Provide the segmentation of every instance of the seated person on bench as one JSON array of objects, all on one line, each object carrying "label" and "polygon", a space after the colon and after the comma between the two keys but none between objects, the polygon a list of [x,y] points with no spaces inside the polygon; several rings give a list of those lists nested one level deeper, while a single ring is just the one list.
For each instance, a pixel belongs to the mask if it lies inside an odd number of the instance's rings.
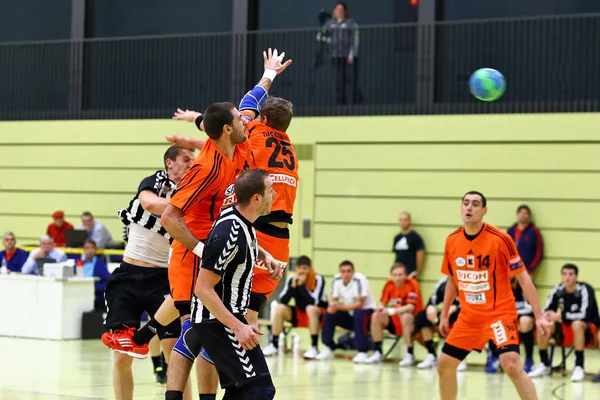
[{"label": "seated person on bench", "polygon": [[410,366],[414,364],[413,342],[412,337],[415,315],[423,310],[423,303],[419,285],[416,279],[407,276],[405,264],[395,263],[391,269],[391,277],[386,283],[383,289],[380,303],[371,319],[371,332],[374,343],[374,353],[364,360],[365,363],[375,363],[383,361],[384,356],[382,350],[383,330],[386,329],[395,336],[402,336],[407,347],[407,351],[399,366]]},{"label": "seated person on bench", "polygon": [[[598,326],[600,318],[593,288],[588,283],[578,281],[578,267],[572,264],[565,264],[561,270],[561,278],[563,283],[555,287],[548,298],[544,314],[547,320],[555,323],[552,327],[552,333],[558,346],[574,346],[576,359],[571,381],[576,382],[583,381],[585,377],[584,364],[584,348],[594,345]],[[533,377],[548,376],[551,372],[551,365],[548,354],[549,339],[538,334],[537,339],[541,362],[529,375]]]},{"label": "seated person on bench", "polygon": [[[283,289],[280,294],[277,306],[271,318],[272,322],[272,334],[271,343],[263,350],[264,356],[272,356],[278,354],[278,337],[283,331],[284,321],[290,321],[294,327],[309,327],[312,341],[311,347],[304,354],[305,359],[314,359],[318,353],[318,335],[323,315],[327,306],[327,298],[325,292],[325,280],[322,275],[316,273],[312,267],[310,258],[302,256],[297,259],[294,274],[287,278]],[[295,306],[288,306],[291,299],[295,299]]]},{"label": "seated person on bench", "polygon": [[[428,356],[416,366],[420,369],[424,369],[435,368],[437,364],[436,345],[433,339],[434,332],[439,331],[439,316],[441,312],[437,307],[443,304],[446,286],[449,276],[445,276],[438,281],[430,298],[425,309],[419,312],[415,317],[413,336],[421,334],[421,339],[428,351]],[[449,316],[449,321],[452,326],[456,321],[460,312],[458,297],[456,297],[450,309]],[[457,371],[463,371],[467,369],[466,359],[459,364]]]}]

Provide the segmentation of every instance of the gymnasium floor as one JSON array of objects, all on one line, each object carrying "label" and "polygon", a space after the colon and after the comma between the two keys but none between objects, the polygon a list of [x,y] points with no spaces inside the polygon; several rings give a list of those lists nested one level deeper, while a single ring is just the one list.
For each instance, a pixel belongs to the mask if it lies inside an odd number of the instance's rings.
[{"label": "gymnasium floor", "polygon": [[[104,348],[100,341],[46,341],[0,337],[0,400],[110,399],[114,399],[112,392],[112,352]],[[412,368],[399,368],[396,363],[388,362],[381,365],[355,365],[341,357],[331,362],[308,362],[288,355],[284,357],[269,359],[269,365],[278,391],[276,399],[294,400],[317,399],[372,399],[376,400],[397,399],[437,399],[437,376],[434,370],[422,371]],[[459,376],[460,391],[458,399],[469,400],[496,399],[516,399],[516,394],[509,380],[502,374],[488,375],[483,372],[481,367],[471,367]],[[554,377],[535,381],[539,397],[544,400],[557,399],[600,399],[600,385],[588,382],[573,384],[567,378]],[[165,387],[154,382],[150,360],[135,360],[133,373],[137,383],[134,399],[163,400]],[[585,353],[588,373],[600,367],[600,353],[596,350]],[[468,359],[469,363],[482,362],[482,356],[473,353]],[[417,358],[422,358],[422,353],[417,352]],[[572,369],[572,359],[567,366]]]}]

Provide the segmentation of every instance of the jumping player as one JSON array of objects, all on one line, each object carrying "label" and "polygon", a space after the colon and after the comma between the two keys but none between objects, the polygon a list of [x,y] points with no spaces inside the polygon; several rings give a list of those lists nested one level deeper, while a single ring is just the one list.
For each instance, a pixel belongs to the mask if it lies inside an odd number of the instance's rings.
[{"label": "jumping player", "polygon": [[[441,400],[455,400],[457,396],[457,366],[472,350],[481,351],[490,338],[497,345],[500,356],[500,362],[505,373],[509,376],[517,390],[521,399],[538,400],[535,388],[531,380],[522,368],[519,355],[519,331],[516,321],[517,317],[516,306],[510,283],[510,277],[515,276],[532,308],[540,334],[546,336],[550,334],[550,323],[543,317],[538,301],[536,290],[512,240],[504,231],[483,222],[483,216],[487,213],[486,198],[479,192],[472,191],[465,194],[462,200],[461,212],[464,225],[455,231],[447,238],[441,272],[451,277],[447,283],[442,312],[440,318],[440,332],[446,339],[438,365],[440,394]],[[450,332],[449,325],[449,311],[458,290],[461,311],[457,321]]]}]

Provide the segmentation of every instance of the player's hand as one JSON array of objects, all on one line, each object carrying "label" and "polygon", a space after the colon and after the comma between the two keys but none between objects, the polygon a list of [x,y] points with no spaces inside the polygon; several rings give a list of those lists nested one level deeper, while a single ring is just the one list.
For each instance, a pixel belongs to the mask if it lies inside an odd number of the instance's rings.
[{"label": "player's hand", "polygon": [[263,261],[266,267],[270,273],[270,279],[278,280],[282,278],[284,268],[284,264],[274,259],[268,252]]},{"label": "player's hand", "polygon": [[335,314],[338,310],[339,304],[335,302],[331,302],[333,303],[330,303],[327,309],[327,313],[331,314]]},{"label": "player's hand", "polygon": [[443,337],[447,337],[450,331],[450,327],[449,320],[448,316],[446,316],[442,315],[441,317],[440,315],[440,322],[439,329],[440,333]]},{"label": "player's hand", "polygon": [[205,141],[200,139],[196,139],[183,136],[169,135],[165,135],[166,140],[173,144],[173,145],[187,149],[193,149],[195,148],[201,150],[203,146]]},{"label": "player's hand", "polygon": [[264,65],[264,70],[275,70],[278,75],[285,70],[288,66],[292,64],[292,60],[290,59],[282,63],[283,59],[285,55],[285,51],[278,55],[278,50],[269,48],[267,52],[263,51]]},{"label": "player's hand", "polygon": [[550,336],[552,323],[548,321],[545,317],[540,318],[535,320],[537,328],[542,335],[543,336],[547,338]]},{"label": "player's hand", "polygon": [[242,324],[238,329],[234,330],[234,334],[237,340],[242,346],[243,350],[251,350],[255,348],[259,343],[258,335],[264,335],[264,333],[254,326],[250,325]]},{"label": "player's hand", "polygon": [[435,322],[438,318],[437,311],[435,307],[430,305],[430,306],[427,307],[426,312],[426,316],[429,321],[435,324]]},{"label": "player's hand", "polygon": [[186,109],[185,111],[179,108],[178,108],[176,112],[174,114],[172,118],[172,119],[177,120],[183,120],[189,122],[195,122],[196,118],[201,115],[201,113]]},{"label": "player's hand", "polygon": [[347,59],[347,63],[349,64],[353,64],[354,60],[354,57],[351,55],[349,55]]}]

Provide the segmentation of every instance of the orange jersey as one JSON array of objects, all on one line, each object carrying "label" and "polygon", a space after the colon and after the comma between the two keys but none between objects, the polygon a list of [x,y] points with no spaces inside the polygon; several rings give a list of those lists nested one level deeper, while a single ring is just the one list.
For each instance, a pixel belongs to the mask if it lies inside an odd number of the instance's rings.
[{"label": "orange jersey", "polygon": [[200,240],[206,239],[214,221],[218,218],[221,209],[233,204],[235,199],[233,187],[236,178],[243,170],[255,167],[249,142],[248,140],[241,144],[236,145],[233,160],[224,155],[217,147],[212,140],[207,139],[200,153],[194,161],[169,203],[184,212],[184,220],[191,232]]},{"label": "orange jersey", "polygon": [[458,229],[447,238],[441,272],[453,278],[457,288],[461,310],[459,319],[478,321],[484,316],[490,320],[498,316],[517,316],[516,305],[510,282],[510,277],[526,270],[512,239],[506,232],[486,223],[479,234],[471,240],[467,238],[463,228]]},{"label": "orange jersey", "polygon": [[424,308],[419,284],[416,279],[415,279],[406,276],[403,287],[399,288],[395,285],[391,279],[387,281],[382,292],[381,303],[392,306],[390,307],[397,308],[409,304],[413,304],[415,307],[413,314],[420,312]]},{"label": "orange jersey", "polygon": [[271,211],[271,218],[267,217],[268,221],[291,222],[299,177],[298,170],[298,161],[295,150],[288,135],[284,132],[271,128],[257,120],[253,120],[246,125],[250,143],[255,159],[257,168],[265,169],[271,176],[276,194]]}]

